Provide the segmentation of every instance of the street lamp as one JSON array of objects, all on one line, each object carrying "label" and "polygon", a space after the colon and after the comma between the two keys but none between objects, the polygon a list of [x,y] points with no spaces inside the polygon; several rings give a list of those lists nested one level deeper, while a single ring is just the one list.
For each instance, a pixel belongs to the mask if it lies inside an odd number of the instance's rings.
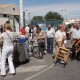
[{"label": "street lamp", "polygon": [[[30,20],[30,14],[32,13],[27,10],[25,10],[25,12],[28,11],[27,13],[28,15],[28,23],[29,25],[31,21]],[[26,20],[27,20],[27,19],[26,18]],[[27,23],[26,22],[26,24],[27,24]]]},{"label": "street lamp", "polygon": [[27,21],[27,17],[26,12],[29,10],[25,10],[25,25],[28,24]]},{"label": "street lamp", "polygon": [[28,14],[29,21],[29,25],[31,21],[30,20],[30,16],[31,12],[26,13]]}]

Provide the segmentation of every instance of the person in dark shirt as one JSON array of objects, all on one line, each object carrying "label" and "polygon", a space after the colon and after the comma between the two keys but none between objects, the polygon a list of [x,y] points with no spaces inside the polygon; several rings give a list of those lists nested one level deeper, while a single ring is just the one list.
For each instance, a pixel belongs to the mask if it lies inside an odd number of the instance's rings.
[{"label": "person in dark shirt", "polygon": [[3,33],[3,26],[1,24],[0,32]]}]

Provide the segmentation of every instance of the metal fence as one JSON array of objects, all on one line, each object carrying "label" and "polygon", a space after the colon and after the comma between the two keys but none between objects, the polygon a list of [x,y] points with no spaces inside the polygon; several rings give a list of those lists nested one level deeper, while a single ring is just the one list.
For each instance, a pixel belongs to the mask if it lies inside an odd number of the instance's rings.
[{"label": "metal fence", "polygon": [[31,23],[33,25],[42,24],[46,24],[46,27],[49,23],[50,24],[53,26],[58,27],[58,25],[63,23],[63,20],[58,20],[56,19],[52,20],[48,19],[50,20],[32,20]]}]

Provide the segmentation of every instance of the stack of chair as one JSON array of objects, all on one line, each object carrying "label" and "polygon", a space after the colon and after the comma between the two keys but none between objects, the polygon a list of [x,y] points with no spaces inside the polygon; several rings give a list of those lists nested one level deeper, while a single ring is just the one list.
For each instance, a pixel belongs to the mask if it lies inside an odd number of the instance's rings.
[{"label": "stack of chair", "polygon": [[70,50],[63,47],[64,43],[64,39],[62,39],[61,43],[59,45],[56,57],[56,61],[55,64],[56,66],[57,62],[62,61],[64,62],[64,68],[68,60],[70,54]]},{"label": "stack of chair", "polygon": [[80,60],[80,39],[75,39],[74,41],[73,39],[72,48],[72,52],[76,53],[75,54],[75,58],[78,60]]},{"label": "stack of chair", "polygon": [[76,59],[80,60],[80,40],[79,38],[76,42],[75,47],[76,45],[76,54],[75,52]]}]

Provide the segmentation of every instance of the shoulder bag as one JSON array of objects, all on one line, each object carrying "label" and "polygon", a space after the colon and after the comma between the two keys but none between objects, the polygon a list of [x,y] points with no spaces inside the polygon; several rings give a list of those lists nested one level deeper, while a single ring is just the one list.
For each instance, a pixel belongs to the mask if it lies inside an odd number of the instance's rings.
[{"label": "shoulder bag", "polygon": [[13,41],[7,32],[6,32],[8,36],[13,44],[13,55],[15,52],[15,46]]}]

